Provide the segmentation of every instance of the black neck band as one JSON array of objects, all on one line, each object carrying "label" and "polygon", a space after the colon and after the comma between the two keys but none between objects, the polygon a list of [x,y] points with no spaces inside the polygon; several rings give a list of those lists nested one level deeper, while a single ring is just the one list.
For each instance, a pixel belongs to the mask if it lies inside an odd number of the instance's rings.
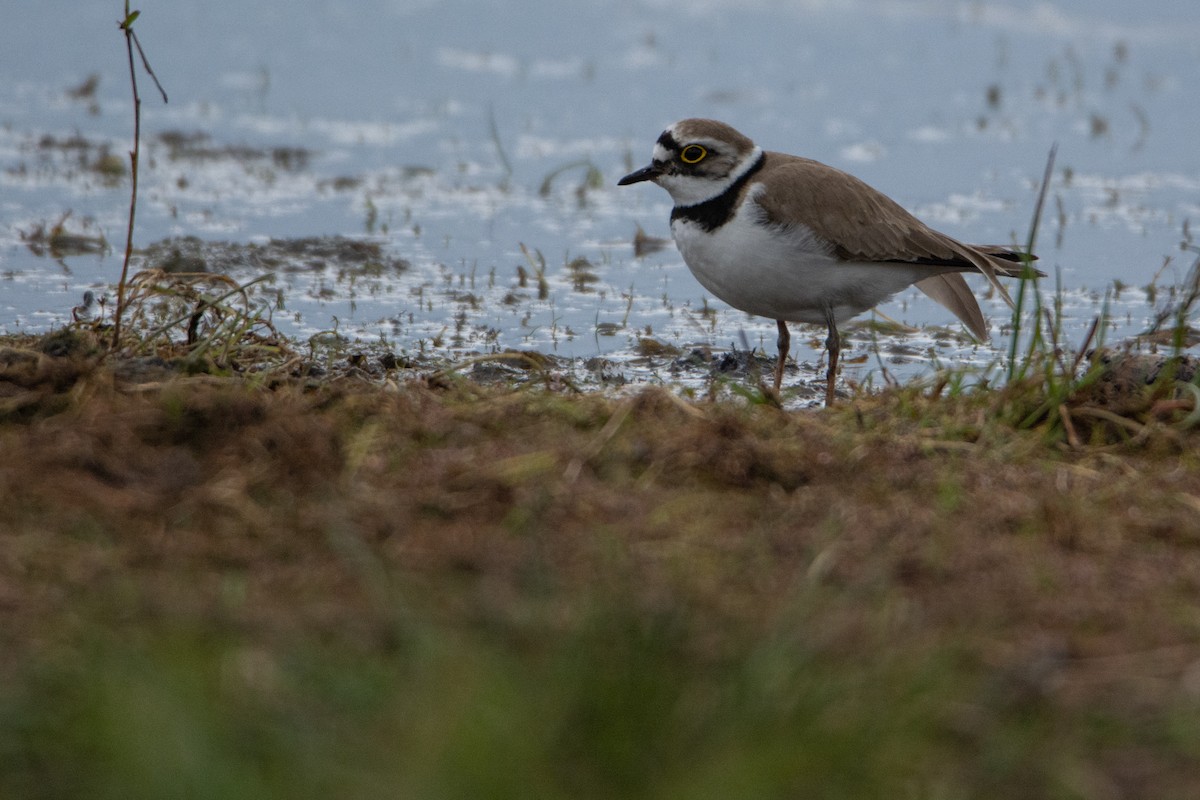
[{"label": "black neck band", "polygon": [[766,153],[762,153],[754,163],[735,181],[731,184],[719,195],[703,202],[688,206],[674,206],[671,215],[671,221],[681,220],[693,222],[709,233],[729,221],[736,212],[736,203],[742,189],[756,172],[763,167]]}]

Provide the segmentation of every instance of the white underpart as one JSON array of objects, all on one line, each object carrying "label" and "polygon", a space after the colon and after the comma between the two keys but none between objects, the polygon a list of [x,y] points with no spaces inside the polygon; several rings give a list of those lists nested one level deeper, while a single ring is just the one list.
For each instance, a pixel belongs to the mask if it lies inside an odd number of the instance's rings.
[{"label": "white underpart", "polygon": [[825,306],[831,307],[838,323],[871,308],[923,277],[928,277],[928,270],[893,263],[843,262],[834,255],[831,245],[817,237],[810,227],[798,223],[787,227],[767,225],[762,209],[754,200],[765,189],[761,184],[753,185],[733,218],[711,233],[700,226],[680,218],[672,223],[672,233],[683,258],[700,283],[720,299],[738,309],[777,320],[825,324]]}]

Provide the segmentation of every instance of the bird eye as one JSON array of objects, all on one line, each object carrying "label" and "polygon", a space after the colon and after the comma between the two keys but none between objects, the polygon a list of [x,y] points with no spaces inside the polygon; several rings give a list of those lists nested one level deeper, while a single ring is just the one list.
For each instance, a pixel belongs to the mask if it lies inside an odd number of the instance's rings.
[{"label": "bird eye", "polygon": [[686,164],[696,164],[705,158],[708,152],[705,147],[695,144],[690,144],[683,148],[680,154],[680,160]]}]

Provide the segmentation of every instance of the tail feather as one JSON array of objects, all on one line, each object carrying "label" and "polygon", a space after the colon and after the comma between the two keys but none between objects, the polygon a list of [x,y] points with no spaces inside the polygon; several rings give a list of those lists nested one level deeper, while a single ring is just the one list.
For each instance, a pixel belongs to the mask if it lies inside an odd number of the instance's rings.
[{"label": "tail feather", "polygon": [[918,281],[915,286],[928,296],[955,314],[980,341],[988,341],[989,335],[986,323],[977,301],[961,273],[951,272],[935,275]]},{"label": "tail feather", "polygon": [[981,273],[985,276],[990,283],[1011,308],[1015,305],[1005,286],[999,280],[999,275],[1007,275],[1008,269],[1006,265],[997,262],[995,258],[981,252],[970,246],[962,247],[962,255]]},{"label": "tail feather", "polygon": [[[999,277],[1021,277],[1025,273],[1027,262],[1024,254],[1011,248],[988,246],[959,245],[959,254],[987,278],[990,283],[1010,307],[1016,306],[1006,287],[999,281]],[[1029,267],[1037,277],[1045,277],[1045,272]]]},{"label": "tail feather", "polygon": [[[1000,275],[1006,277],[1020,277],[1023,273],[1026,263],[1038,260],[1038,256],[1009,246],[997,245],[971,245],[973,249],[991,257],[993,261],[999,259],[1005,262],[1014,262],[1013,267],[1006,264],[995,264],[996,271]],[[1046,273],[1033,267],[1034,274],[1038,277],[1046,277]]]}]

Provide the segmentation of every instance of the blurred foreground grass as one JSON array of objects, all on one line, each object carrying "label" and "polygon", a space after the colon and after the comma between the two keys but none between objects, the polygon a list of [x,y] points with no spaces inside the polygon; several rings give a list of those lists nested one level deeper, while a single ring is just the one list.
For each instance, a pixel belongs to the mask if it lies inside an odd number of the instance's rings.
[{"label": "blurred foreground grass", "polygon": [[848,401],[831,411],[793,413],[741,402],[686,402],[655,388],[622,398],[570,394],[546,380],[527,387],[484,387],[465,379],[354,378],[184,376],[13,341],[0,355],[0,798],[248,798],[641,798],[1185,798],[1200,795],[1200,441],[1180,420],[1191,406],[1136,403],[1102,414],[1073,414],[1072,441],[1012,425],[995,392],[953,397],[913,386]]}]

